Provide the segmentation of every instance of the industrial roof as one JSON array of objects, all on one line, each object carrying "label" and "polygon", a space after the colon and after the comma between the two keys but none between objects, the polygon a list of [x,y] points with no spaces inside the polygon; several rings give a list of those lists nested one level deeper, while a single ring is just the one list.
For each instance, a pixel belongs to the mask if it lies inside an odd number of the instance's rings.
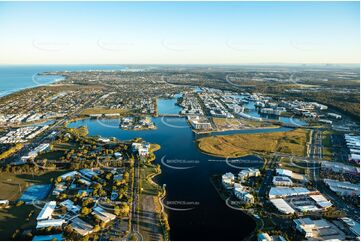
[{"label": "industrial roof", "polygon": [[287,214],[291,214],[295,212],[295,210],[284,200],[280,198],[278,199],[272,199],[270,200],[275,207],[280,211],[283,213]]},{"label": "industrial roof", "polygon": [[277,186],[271,188],[269,194],[270,197],[276,197],[274,196],[283,197],[299,195],[303,195],[311,193],[310,192],[307,188],[301,187],[283,187]]},{"label": "industrial roof", "polygon": [[42,220],[51,218],[51,216],[56,206],[56,201],[49,201],[51,202],[46,203],[44,207],[42,209],[37,218],[37,220]]}]

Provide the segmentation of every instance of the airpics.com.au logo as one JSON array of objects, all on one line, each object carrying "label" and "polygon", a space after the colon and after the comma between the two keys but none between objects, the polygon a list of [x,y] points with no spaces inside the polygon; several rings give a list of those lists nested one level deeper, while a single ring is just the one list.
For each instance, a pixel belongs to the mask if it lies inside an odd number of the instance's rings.
[{"label": "airpics.com.au logo", "polygon": [[242,40],[236,39],[227,39],[225,43],[226,46],[233,51],[243,52],[247,53],[251,53],[258,50],[260,48],[264,46],[264,44],[262,43],[260,43]]},{"label": "airpics.com.au logo", "polygon": [[70,43],[66,42],[55,41],[51,40],[33,40],[32,42],[32,46],[37,49],[41,51],[52,52],[57,52],[62,51],[69,47],[70,45]]},{"label": "airpics.com.au logo", "polygon": [[[113,119],[109,119],[101,117],[96,117],[96,122],[100,125],[104,127],[109,128],[120,129],[120,122],[119,117],[114,116],[114,117],[111,118]],[[117,120],[116,122],[113,120]]]},{"label": "airpics.com.au logo", "polygon": [[[304,159],[296,161],[295,160],[294,158],[291,158],[289,164],[288,162],[288,166],[299,168],[303,170],[307,170],[313,172],[318,169],[320,169],[319,165],[319,161],[311,160],[306,160]],[[316,175],[314,178],[315,179],[317,179]],[[298,163],[300,164],[297,164]]]},{"label": "airpics.com.au logo", "polygon": [[245,203],[239,200],[234,200],[230,198],[232,197],[230,197],[225,200],[225,202],[226,206],[234,210],[240,211],[244,211],[244,207],[243,209],[242,207],[244,204]]},{"label": "airpics.com.au logo", "polygon": [[227,157],[224,159],[208,159],[209,162],[218,162],[227,164],[230,167],[237,169],[245,169],[258,167],[262,167],[264,164],[264,162],[262,158],[260,157],[258,157],[254,159],[248,159],[245,157],[235,158]]},{"label": "airpics.com.au logo", "polygon": [[200,164],[200,162],[199,160],[195,160],[177,159],[166,159],[166,158],[165,154],[161,159],[161,164],[166,167],[177,170],[183,170],[190,169],[194,168]]},{"label": "airpics.com.au logo", "polygon": [[292,48],[293,46],[293,48],[303,52],[311,52],[323,50],[325,46],[324,44],[320,42],[308,41],[290,40],[289,43]]},{"label": "airpics.com.au logo", "polygon": [[163,39],[161,42],[161,44],[165,49],[176,52],[186,52],[193,51],[200,48],[201,44],[199,42],[191,41],[181,41],[177,40]]},{"label": "airpics.com.au logo", "polygon": [[98,39],[96,43],[99,48],[103,50],[113,52],[117,52],[128,51],[135,48],[136,46],[136,44],[132,41],[116,41],[112,40]]},{"label": "airpics.com.au logo", "polygon": [[164,198],[161,202],[164,207],[165,208],[169,210],[178,211],[190,211],[196,209],[200,204],[201,203],[197,201],[193,201],[175,200],[166,200],[165,202]]},{"label": "airpics.com.au logo", "polygon": [[187,124],[181,124],[180,126],[179,121],[179,119],[176,119],[172,117],[173,118],[168,118],[164,116],[162,116],[160,120],[161,120],[161,121],[164,125],[169,127],[172,128],[181,129],[185,129],[189,128],[189,125]]}]

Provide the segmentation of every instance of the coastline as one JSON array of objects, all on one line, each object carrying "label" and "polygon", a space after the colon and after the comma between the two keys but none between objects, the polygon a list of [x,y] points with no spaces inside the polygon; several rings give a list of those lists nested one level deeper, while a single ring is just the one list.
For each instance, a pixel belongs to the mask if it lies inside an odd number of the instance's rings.
[{"label": "coastline", "polygon": [[[7,97],[13,94],[16,94],[20,92],[26,91],[29,89],[34,89],[40,87],[47,86],[56,85],[60,82],[66,80],[66,79],[63,75],[62,78],[64,79],[57,79],[53,80],[48,83],[40,84],[35,82],[37,81],[34,80],[34,76],[40,76],[43,74],[41,73],[36,73],[30,78],[33,80],[31,80],[34,85],[29,86],[25,87],[15,88],[16,89],[5,90],[0,92],[0,99]],[[45,76],[47,75],[42,75]]]}]

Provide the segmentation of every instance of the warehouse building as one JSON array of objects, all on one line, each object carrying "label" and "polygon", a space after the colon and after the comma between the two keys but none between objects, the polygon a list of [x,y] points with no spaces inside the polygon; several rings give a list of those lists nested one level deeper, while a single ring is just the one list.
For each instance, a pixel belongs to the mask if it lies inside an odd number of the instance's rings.
[{"label": "warehouse building", "polygon": [[292,196],[303,195],[307,195],[313,193],[306,188],[302,187],[283,187],[277,186],[271,188],[269,193],[269,197],[270,199],[275,198],[287,197]]},{"label": "warehouse building", "polygon": [[281,212],[285,214],[291,214],[295,213],[295,211],[284,199],[280,198],[275,198],[277,199],[272,199],[270,200],[273,205]]}]

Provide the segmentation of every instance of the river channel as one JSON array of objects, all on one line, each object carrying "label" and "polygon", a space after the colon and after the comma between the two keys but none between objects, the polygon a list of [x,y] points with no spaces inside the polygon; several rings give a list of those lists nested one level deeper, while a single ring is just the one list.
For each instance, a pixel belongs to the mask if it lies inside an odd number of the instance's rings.
[{"label": "river channel", "polygon": [[[252,217],[242,212],[228,207],[220,197],[210,181],[211,176],[228,172],[238,173],[242,167],[260,167],[263,163],[261,158],[254,156],[245,157],[235,163],[230,160],[231,166],[225,159],[213,157],[200,152],[195,144],[196,136],[192,131],[185,118],[171,117],[152,118],[158,129],[154,130],[133,131],[119,129],[119,119],[91,119],[81,120],[70,123],[69,127],[87,126],[91,136],[114,137],[121,140],[128,140],[139,137],[148,142],[160,144],[162,148],[156,152],[156,163],[161,164],[162,174],[156,177],[155,181],[161,185],[166,184],[167,195],[164,202],[169,218],[171,240],[241,240],[247,238],[255,228],[255,223]],[[158,100],[159,113],[169,112],[174,113],[173,108],[180,108],[175,105],[173,98],[173,102],[169,101]],[[282,127],[278,129],[247,130],[239,131],[237,133],[251,133],[285,131],[291,129]]]}]

